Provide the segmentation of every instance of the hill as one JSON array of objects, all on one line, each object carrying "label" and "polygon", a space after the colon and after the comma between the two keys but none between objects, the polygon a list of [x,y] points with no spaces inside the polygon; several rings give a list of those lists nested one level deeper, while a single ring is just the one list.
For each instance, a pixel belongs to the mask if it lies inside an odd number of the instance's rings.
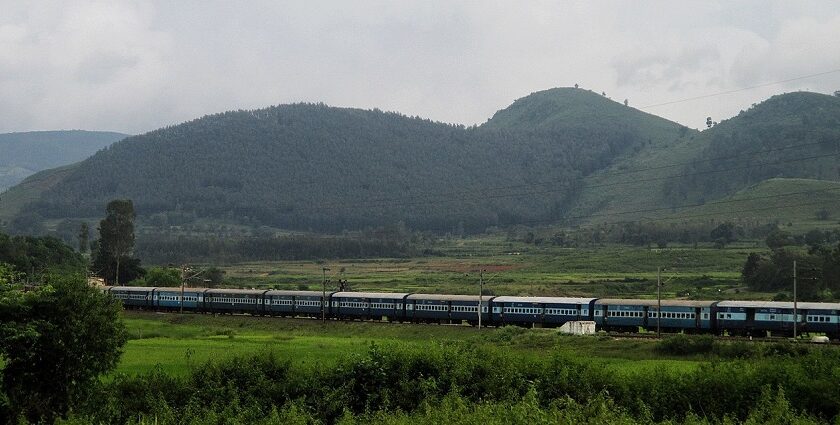
[{"label": "hill", "polygon": [[38,171],[57,167],[80,161],[88,157],[97,151],[127,136],[124,134],[109,132],[81,131],[39,131],[37,132],[28,132],[0,134],[0,193]]},{"label": "hill", "polygon": [[664,218],[681,219],[688,217],[699,219],[714,217],[719,220],[730,220],[736,222],[778,222],[783,225],[796,226],[795,230],[811,229],[821,227],[835,227],[840,216],[837,212],[837,208],[840,204],[840,182],[808,179],[794,179],[774,178],[750,186],[722,199],[709,202],[701,206],[680,209],[676,212],[662,215]]},{"label": "hill", "polygon": [[625,157],[586,179],[578,202],[569,215],[583,222],[602,222],[660,216],[647,210],[669,206],[676,211],[680,205],[694,205],[727,197],[764,181],[777,178],[790,179],[840,180],[840,168],[837,163],[840,146],[840,98],[813,93],[798,92],[775,96],[726,121],[699,133],[689,132],[683,137],[667,141],[662,145],[650,144],[635,154]]},{"label": "hill", "polygon": [[[561,218],[577,194],[580,178],[612,164],[619,157],[686,132],[683,126],[629,108],[582,89],[555,89],[522,98],[480,127],[468,128],[390,113],[311,104],[283,105],[259,110],[226,112],[129,138],[97,153],[66,174],[18,213],[53,220],[99,217],[107,200],[124,197],[134,199],[141,222],[159,229],[201,221],[317,231],[335,231],[402,222],[412,228],[439,231],[480,231],[490,226]],[[543,110],[545,124],[538,128],[517,123],[516,114],[533,109]],[[575,104],[582,112],[570,112]]]}]

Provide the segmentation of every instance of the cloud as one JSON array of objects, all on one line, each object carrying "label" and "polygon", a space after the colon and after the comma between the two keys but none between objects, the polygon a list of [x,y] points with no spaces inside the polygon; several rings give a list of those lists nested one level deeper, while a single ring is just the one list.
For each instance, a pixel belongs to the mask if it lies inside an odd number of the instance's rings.
[{"label": "cloud", "polygon": [[[334,105],[393,110],[443,121],[471,124],[486,121],[496,110],[533,91],[576,84],[643,106],[794,77],[840,67],[840,6],[825,2],[731,2],[674,3],[666,1],[641,4],[627,1],[598,2],[370,1],[253,1],[237,3],[205,1],[10,3],[0,18],[0,131],[69,128],[104,129],[138,133],[215,112],[299,101],[322,101]],[[708,115],[722,119],[778,91],[805,87],[828,92],[840,87],[840,74],[742,93],[648,110],[697,128]]]}]

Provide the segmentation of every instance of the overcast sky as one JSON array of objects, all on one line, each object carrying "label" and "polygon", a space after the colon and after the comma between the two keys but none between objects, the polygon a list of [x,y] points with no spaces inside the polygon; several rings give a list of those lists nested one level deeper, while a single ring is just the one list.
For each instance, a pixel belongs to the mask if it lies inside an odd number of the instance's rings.
[{"label": "overcast sky", "polygon": [[[0,132],[59,129],[88,129],[140,133],[216,112],[304,101],[393,111],[467,125],[485,122],[497,110],[534,91],[577,84],[639,107],[716,93],[840,69],[840,2],[700,1],[539,2],[445,1],[263,1],[33,2],[2,0],[0,19]],[[829,93],[840,89],[840,71],[710,98],[644,109],[694,128],[703,127],[706,115],[720,121],[774,94],[798,89]]]}]

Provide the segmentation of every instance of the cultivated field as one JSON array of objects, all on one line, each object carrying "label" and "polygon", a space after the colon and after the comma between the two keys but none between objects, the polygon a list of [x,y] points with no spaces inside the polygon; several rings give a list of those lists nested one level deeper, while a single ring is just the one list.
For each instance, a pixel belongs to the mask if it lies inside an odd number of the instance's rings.
[{"label": "cultivated field", "polygon": [[[264,288],[322,290],[323,267],[330,268],[326,276],[331,282],[346,278],[354,291],[377,291],[466,294],[478,292],[479,270],[484,268],[485,294],[498,295],[592,296],[655,297],[657,267],[663,267],[663,297],[704,299],[733,298],[769,299],[774,294],[746,293],[740,282],[741,270],[748,253],[767,251],[762,242],[746,242],[719,249],[708,246],[693,247],[687,246],[662,249],[637,247],[611,246],[592,248],[562,248],[549,245],[538,246],[507,242],[502,238],[482,238],[449,240],[440,249],[442,256],[401,259],[374,259],[315,261],[255,262],[225,266],[227,287]],[[328,288],[335,288],[332,282]]]}]

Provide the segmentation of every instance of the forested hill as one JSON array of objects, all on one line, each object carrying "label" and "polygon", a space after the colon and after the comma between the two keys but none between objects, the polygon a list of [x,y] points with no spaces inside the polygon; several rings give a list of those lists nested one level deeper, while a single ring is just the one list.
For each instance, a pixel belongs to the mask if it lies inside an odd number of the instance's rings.
[{"label": "forested hill", "polygon": [[43,131],[0,134],[0,192],[16,184],[25,178],[39,171],[69,164],[85,159],[101,149],[128,136],[120,133],[76,130],[72,131]]},{"label": "forested hill", "polygon": [[[482,230],[488,226],[560,218],[574,200],[581,177],[613,164],[617,159],[661,138],[677,139],[685,127],[638,111],[584,90],[560,89],[537,93],[522,99],[480,127],[468,128],[390,113],[331,107],[319,104],[284,105],[258,110],[221,113],[126,139],[80,163],[19,214],[50,219],[99,217],[108,199],[133,198],[141,221],[161,227],[197,219],[209,219],[255,226],[332,231],[401,222],[413,228],[442,231],[459,230]],[[528,115],[516,111],[539,110],[545,126],[535,132]]]},{"label": "forested hill", "polygon": [[840,180],[840,97],[806,92],[796,92],[773,97],[703,132],[695,142],[702,147],[698,154],[691,158],[692,162],[681,169],[678,173],[681,177],[670,180],[664,189],[664,199],[670,203],[703,201],[732,194],[744,188],[771,178],[808,178],[822,180]]},{"label": "forested hill", "polygon": [[555,88],[538,92],[517,100],[510,106],[498,112],[481,127],[488,129],[497,129],[549,133],[567,132],[576,130],[591,133],[602,131],[611,132],[621,129],[638,134],[645,134],[652,138],[674,138],[674,128],[679,128],[681,134],[689,133],[689,129],[680,125],[611,100],[605,96],[596,94],[588,90],[569,88]]}]

